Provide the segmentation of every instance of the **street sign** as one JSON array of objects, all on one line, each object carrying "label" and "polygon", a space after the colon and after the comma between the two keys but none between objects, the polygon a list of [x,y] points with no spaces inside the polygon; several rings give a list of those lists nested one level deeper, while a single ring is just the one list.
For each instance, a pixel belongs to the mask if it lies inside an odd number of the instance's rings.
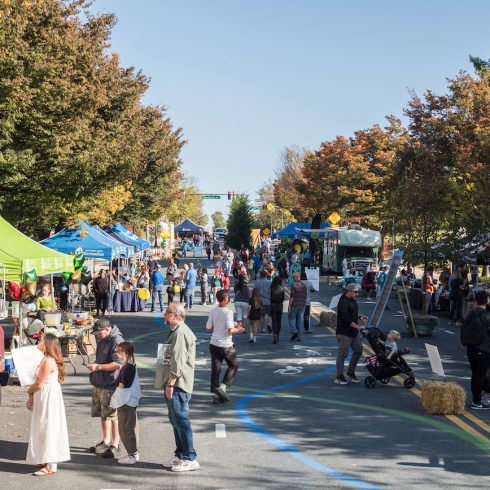
[{"label": "street sign", "polygon": [[341,218],[339,214],[336,212],[334,212],[327,218],[334,227],[337,225]]},{"label": "street sign", "polygon": [[263,230],[263,234],[266,236],[269,236],[271,232],[268,228],[266,228]]},{"label": "street sign", "polygon": [[222,197],[218,195],[203,195],[202,198],[205,199],[219,199]]},{"label": "street sign", "polygon": [[269,212],[273,212],[274,210],[274,205],[272,203],[268,203],[267,205],[267,209]]}]

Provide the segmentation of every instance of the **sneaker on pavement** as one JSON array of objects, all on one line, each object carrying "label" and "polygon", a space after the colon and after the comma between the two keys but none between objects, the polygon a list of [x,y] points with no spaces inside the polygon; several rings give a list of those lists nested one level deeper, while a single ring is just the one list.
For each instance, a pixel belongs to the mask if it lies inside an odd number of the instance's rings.
[{"label": "sneaker on pavement", "polygon": [[473,410],[490,410],[490,405],[482,403],[472,403],[470,408]]},{"label": "sneaker on pavement", "polygon": [[107,459],[114,458],[116,454],[119,450],[119,448],[113,445],[110,445],[110,446],[106,451],[102,453],[102,457]]},{"label": "sneaker on pavement", "polygon": [[342,376],[338,376],[335,380],[334,383],[340,385],[345,385],[349,384],[349,383],[345,377],[346,376],[340,375]]},{"label": "sneaker on pavement", "polygon": [[359,383],[360,381],[355,374],[349,374],[348,372],[347,376],[350,382],[355,383]]},{"label": "sneaker on pavement", "polygon": [[191,460],[183,460],[185,461],[181,461],[177,464],[171,467],[171,471],[176,472],[182,472],[193,471],[198,470],[200,466],[197,460],[189,461]]},{"label": "sneaker on pavement", "polygon": [[218,387],[214,390],[217,395],[224,400],[229,401],[229,397],[225,390],[220,387]]},{"label": "sneaker on pavement", "polygon": [[175,456],[168,460],[163,463],[162,462],[162,466],[167,469],[171,469],[172,467],[181,463],[182,461],[181,459],[176,456]]},{"label": "sneaker on pavement", "polygon": [[136,453],[129,455],[129,453],[126,457],[119,459],[118,458],[118,463],[124,465],[131,465],[136,464],[139,460],[139,454],[137,453]]},{"label": "sneaker on pavement", "polygon": [[103,454],[110,446],[110,444],[107,444],[103,441],[100,442],[94,446],[90,447],[89,450],[90,452],[98,454]]}]

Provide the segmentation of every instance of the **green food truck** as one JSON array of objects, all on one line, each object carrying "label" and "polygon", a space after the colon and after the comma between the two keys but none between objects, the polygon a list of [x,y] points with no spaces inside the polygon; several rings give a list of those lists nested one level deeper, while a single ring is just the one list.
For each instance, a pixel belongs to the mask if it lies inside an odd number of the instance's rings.
[{"label": "green food truck", "polygon": [[325,272],[342,275],[343,269],[342,265],[345,258],[350,265],[350,268],[363,273],[370,268],[376,268],[378,264],[378,253],[382,243],[380,232],[372,230],[365,229],[355,225],[344,228],[335,228],[324,230],[322,234],[324,239],[323,256],[322,268]]}]

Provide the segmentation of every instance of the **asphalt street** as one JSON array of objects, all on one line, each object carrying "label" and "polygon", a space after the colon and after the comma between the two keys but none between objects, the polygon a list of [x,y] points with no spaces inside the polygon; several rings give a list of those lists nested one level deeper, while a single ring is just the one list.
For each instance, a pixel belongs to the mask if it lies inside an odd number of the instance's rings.
[{"label": "asphalt street", "polygon": [[[220,489],[278,488],[282,489],[413,488],[489,488],[490,413],[468,413],[459,417],[426,416],[421,409],[419,387],[407,391],[397,379],[369,391],[363,384],[334,386],[336,345],[334,334],[313,321],[313,333],[304,337],[302,344],[290,342],[286,314],[279,344],[273,346],[271,334],[260,335],[256,344],[249,344],[247,335],[235,335],[240,364],[235,384],[230,390],[231,402],[213,406],[209,389],[210,368],[209,336],[204,327],[211,306],[196,305],[188,314],[187,322],[198,338],[195,391],[191,403],[191,418],[201,470],[186,474],[175,474],[162,469],[161,462],[173,454],[174,442],[161,392],[152,387],[157,344],[164,341],[167,333],[158,315],[148,312],[120,314],[112,317],[127,339],[135,343],[143,393],[139,409],[141,462],[136,466],[124,467],[89,453],[87,448],[101,439],[99,420],[90,418],[90,387],[85,369],[78,361],[78,375],[67,365],[67,379],[63,386],[73,460],[60,466],[59,473],[51,477],[33,480],[30,467],[25,464],[30,412],[25,408],[26,390],[20,387],[3,388],[0,410],[0,479],[3,488],[21,489],[34,485],[38,488],[115,489],[193,488]],[[406,358],[415,371],[418,381],[438,378],[431,373],[424,342],[438,345],[448,378],[459,382],[469,390],[469,369],[454,326],[449,327],[443,318],[432,339],[411,339],[407,335],[394,297],[382,320],[383,329],[397,328],[404,334],[399,344],[411,348],[411,353]],[[314,317],[335,293],[335,286],[328,286],[322,277],[321,293],[312,296]],[[360,299],[361,312],[369,313],[375,304],[372,300]],[[368,374],[361,358],[357,373],[362,380]]]}]

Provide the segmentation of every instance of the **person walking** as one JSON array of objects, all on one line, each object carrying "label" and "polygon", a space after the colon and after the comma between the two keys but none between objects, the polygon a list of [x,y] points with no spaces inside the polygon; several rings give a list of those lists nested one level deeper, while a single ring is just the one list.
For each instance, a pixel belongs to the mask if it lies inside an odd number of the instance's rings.
[{"label": "person walking", "polygon": [[[336,376],[335,383],[339,385],[347,385],[349,382],[358,383],[359,381],[355,374],[355,370],[363,349],[359,331],[364,328],[367,322],[367,317],[363,316],[359,316],[356,298],[361,293],[361,286],[356,283],[348,284],[345,292],[340,298],[337,308],[337,320],[336,335],[338,346],[338,352],[336,362]],[[352,349],[352,353],[347,372],[348,380],[344,377],[344,363],[350,349]],[[361,319],[361,324],[358,323]]]},{"label": "person walking", "polygon": [[260,293],[260,297],[262,305],[262,313],[261,317],[262,333],[265,333],[265,318],[267,315],[267,328],[269,332],[272,332],[271,322],[270,307],[270,294],[271,282],[267,278],[267,273],[265,270],[261,270],[260,275],[260,279],[256,281],[255,286],[259,289]]},{"label": "person walking", "polygon": [[457,268],[450,283],[450,317],[449,324],[455,323],[457,326],[461,326],[463,299],[464,280],[462,276],[461,267],[457,267]]},{"label": "person walking", "polygon": [[301,281],[301,277],[299,272],[293,272],[293,283],[290,294],[288,309],[288,318],[291,330],[291,334],[290,341],[297,341],[301,342],[302,337],[301,333],[303,328],[304,320],[304,314],[306,303],[307,290],[305,286]]},{"label": "person walking", "polygon": [[[250,296],[250,292],[247,284],[245,280],[244,276],[239,276],[238,280],[234,283],[234,291],[235,295],[234,302],[237,320],[237,322],[241,323],[246,330],[246,321],[248,317],[248,313]],[[250,333],[252,336],[252,331]]]},{"label": "person walking", "polygon": [[215,272],[211,280],[212,293],[213,297],[213,301],[217,306],[217,292],[223,288],[223,278],[221,274],[220,273],[219,269],[215,269]]},{"label": "person walking", "polygon": [[[254,288],[251,297],[249,301],[249,306],[248,317],[250,324],[250,343],[255,343],[257,340],[259,321],[260,323],[262,312],[262,305],[260,297],[260,292],[258,288]],[[265,331],[262,332],[265,333]]]},{"label": "person walking", "polygon": [[283,305],[285,297],[284,290],[282,286],[282,281],[280,277],[276,276],[273,280],[271,285],[270,292],[270,313],[272,324],[273,336],[273,343],[276,344],[279,342],[279,338],[281,329],[281,322],[283,310]]},{"label": "person walking", "polygon": [[36,347],[45,355],[36,370],[36,379],[34,384],[29,387],[28,394],[27,408],[32,411],[29,441],[27,452],[26,463],[38,466],[32,475],[37,476],[48,476],[56,472],[58,463],[70,460],[70,452],[65,409],[60,383],[64,381],[64,362],[58,338],[52,334],[44,334]]},{"label": "person walking", "polygon": [[177,265],[176,265],[173,257],[169,257],[169,264],[166,270],[166,274],[167,284],[172,284],[172,282],[177,274],[178,270]]},{"label": "person walking", "polygon": [[[213,403],[217,404],[230,400],[226,389],[231,386],[235,377],[239,366],[236,353],[236,349],[232,338],[232,334],[245,333],[245,328],[238,323],[235,328],[233,318],[233,311],[227,308],[229,301],[229,293],[224,290],[217,291],[218,306],[213,308],[210,313],[207,321],[206,328],[212,334],[210,342],[211,366],[211,386],[210,391],[214,394],[213,399]],[[228,368],[223,378],[222,382],[220,382],[220,376],[223,360],[227,363]]]},{"label": "person walking", "polygon": [[305,333],[312,333],[310,322],[311,302],[311,293],[316,291],[313,284],[310,280],[308,280],[305,272],[301,272],[301,282],[305,285],[307,294],[306,297],[305,309],[304,316],[304,320],[303,324]]},{"label": "person walking", "polygon": [[490,368],[490,313],[487,309],[488,301],[488,296],[486,291],[480,291],[475,294],[476,308],[469,313],[463,322],[460,335],[462,344],[467,347],[467,355],[471,371],[471,385],[472,397],[471,410],[490,410],[490,404],[486,403],[482,400],[482,392],[485,386],[487,374]]},{"label": "person walking", "polygon": [[98,276],[94,279],[93,283],[93,287],[95,299],[96,307],[96,315],[98,318],[101,310],[102,312],[102,316],[105,316],[105,312],[107,308],[109,291],[109,279],[105,270],[101,269]]},{"label": "person walking", "polygon": [[199,277],[201,296],[201,305],[205,305],[207,301],[209,285],[208,282],[208,273],[207,268],[202,268],[199,273]]},{"label": "person walking", "polygon": [[140,384],[134,357],[134,345],[130,342],[121,342],[116,349],[116,355],[123,364],[116,379],[116,389],[111,398],[110,406],[117,410],[118,422],[120,432],[120,436],[127,453],[126,457],[118,459],[118,464],[131,465],[135,464],[139,461],[137,428],[138,424],[136,411],[141,395]]},{"label": "person walking", "polygon": [[120,368],[119,359],[116,351],[119,344],[124,341],[123,336],[116,325],[112,326],[108,319],[103,318],[96,321],[92,331],[96,338],[97,343],[95,357],[95,362],[86,366],[90,373],[90,382],[93,387],[91,417],[100,417],[102,426],[103,438],[101,442],[90,448],[90,452],[101,454],[103,458],[113,458],[119,449],[120,437],[116,410],[110,407],[110,401],[116,387],[114,372]]},{"label": "person walking", "polygon": [[168,417],[173,429],[176,447],[173,457],[163,463],[163,467],[174,472],[184,472],[197,470],[200,466],[197,460],[197,455],[193,443],[193,434],[189,416],[189,403],[192,396],[194,380],[196,345],[196,337],[185,323],[186,311],[181,303],[173,303],[167,307],[164,316],[164,320],[170,331],[167,340],[169,357],[164,364],[157,364],[155,383],[155,389],[164,389],[164,396],[168,409]]},{"label": "person walking", "polygon": [[197,283],[197,272],[194,268],[194,264],[190,262],[189,269],[186,275],[185,296],[184,303],[185,301],[184,307],[192,309],[194,300],[194,294]]},{"label": "person walking", "polygon": [[156,301],[157,294],[159,302],[160,308],[163,313],[163,308],[164,304],[163,295],[164,277],[160,270],[161,267],[160,264],[157,264],[156,269],[151,275],[152,302],[151,307],[151,312],[155,312]]}]

